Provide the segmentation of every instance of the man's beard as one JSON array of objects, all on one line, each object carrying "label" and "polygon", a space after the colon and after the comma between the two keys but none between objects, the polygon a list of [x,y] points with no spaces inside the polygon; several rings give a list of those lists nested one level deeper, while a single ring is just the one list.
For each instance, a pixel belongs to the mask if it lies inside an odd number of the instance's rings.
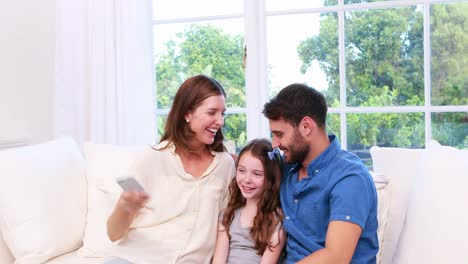
[{"label": "man's beard", "polygon": [[288,163],[302,163],[309,152],[310,151],[310,147],[302,135],[299,134],[299,131],[295,131],[292,143],[287,148],[289,156],[285,161]]}]

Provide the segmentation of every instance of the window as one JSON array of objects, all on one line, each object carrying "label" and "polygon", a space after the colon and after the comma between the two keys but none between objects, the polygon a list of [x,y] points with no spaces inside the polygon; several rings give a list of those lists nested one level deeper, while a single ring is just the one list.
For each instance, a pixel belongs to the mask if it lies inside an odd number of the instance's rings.
[{"label": "window", "polygon": [[[412,1],[300,0],[221,1],[217,0],[191,1],[173,1],[153,0],[153,6],[158,108],[157,113],[161,131],[173,95],[183,79],[193,74],[206,73],[220,80],[226,88],[228,95],[225,133],[227,138],[235,140],[239,148],[249,139],[269,136],[267,121],[260,112],[264,104],[282,88],[293,82],[304,82],[323,92],[329,104],[328,130],[338,136],[344,148],[356,153],[365,161],[370,159],[368,150],[373,145],[411,148],[424,147],[429,140],[434,139],[445,145],[468,149],[468,51],[468,1],[416,0]],[[246,46],[246,64],[242,63]]]},{"label": "window", "polygon": [[243,5],[242,1],[221,1],[217,0],[187,1],[180,0],[172,1],[154,0],[153,4],[156,84],[158,135],[162,134],[171,102],[180,84],[188,77],[198,74],[206,74],[212,76],[222,83],[228,95],[227,100],[227,108],[224,132],[226,138],[235,140],[237,146],[243,146],[247,141],[245,86],[245,77],[243,65],[244,51],[244,30]]}]

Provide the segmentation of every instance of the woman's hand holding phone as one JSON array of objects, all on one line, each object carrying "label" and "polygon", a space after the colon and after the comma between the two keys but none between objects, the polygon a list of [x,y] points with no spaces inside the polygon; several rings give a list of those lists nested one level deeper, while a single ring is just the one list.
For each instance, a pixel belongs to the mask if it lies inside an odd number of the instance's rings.
[{"label": "woman's hand holding phone", "polygon": [[143,187],[139,184],[135,178],[130,176],[121,177],[117,178],[117,183],[121,186],[124,191],[121,195],[119,202],[119,206],[121,206],[128,212],[132,214],[136,214],[141,208],[143,208],[150,197],[148,193],[144,191]]}]

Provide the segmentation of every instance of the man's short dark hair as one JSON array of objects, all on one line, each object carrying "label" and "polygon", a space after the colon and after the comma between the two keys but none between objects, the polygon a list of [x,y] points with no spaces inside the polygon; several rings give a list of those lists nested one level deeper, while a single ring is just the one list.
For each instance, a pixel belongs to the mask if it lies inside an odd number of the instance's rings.
[{"label": "man's short dark hair", "polygon": [[279,120],[281,119],[297,127],[302,120],[306,115],[312,118],[320,128],[325,129],[326,125],[327,106],[325,98],[322,93],[304,84],[294,83],[284,88],[273,98],[269,102],[265,104],[262,112],[269,120]]}]

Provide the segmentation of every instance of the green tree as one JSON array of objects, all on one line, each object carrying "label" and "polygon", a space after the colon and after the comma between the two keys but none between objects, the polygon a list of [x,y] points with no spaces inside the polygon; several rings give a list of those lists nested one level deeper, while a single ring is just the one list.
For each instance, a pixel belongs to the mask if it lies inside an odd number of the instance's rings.
[{"label": "green tree", "polygon": [[432,100],[433,105],[468,105],[468,7],[468,3],[453,3],[451,4],[436,4],[431,6],[431,57],[432,55],[431,68]]},{"label": "green tree", "polygon": [[[468,8],[468,3],[464,3],[436,4],[431,6],[431,79],[432,105],[468,105],[468,44]],[[468,113],[433,113],[432,116],[434,121],[432,125],[433,138],[444,144],[464,148],[468,148]]]},{"label": "green tree", "polygon": [[[242,36],[225,34],[222,29],[211,25],[192,24],[186,28],[183,32],[176,33],[175,38],[165,44],[165,50],[157,54],[156,59],[156,76],[157,102],[158,108],[169,108],[176,92],[181,83],[188,77],[199,74],[205,74],[216,78],[223,86],[226,90],[227,94],[227,107],[241,107],[245,106],[245,78],[243,66],[243,59],[244,53]],[[236,141],[237,145],[245,144],[246,136],[246,119],[245,114],[229,115],[226,119],[230,122],[226,122],[224,132],[226,139],[231,139]],[[162,133],[164,118],[159,123],[159,132]]]},{"label": "green tree", "polygon": [[[424,87],[423,16],[422,10],[416,6],[408,7],[345,12],[345,46],[347,101],[347,106],[381,106],[404,105],[424,105]],[[439,4],[431,6],[432,22],[432,52],[439,55],[431,60],[432,71],[434,98],[436,103],[454,105],[468,103],[468,66],[467,62],[468,48],[468,34],[466,30],[468,21],[468,6],[465,2],[455,4]],[[348,114],[348,148],[353,149],[367,148],[375,144],[408,147],[419,147],[424,145],[424,119],[422,113],[408,113],[406,114]],[[303,63],[301,69],[304,74],[314,61],[318,61],[328,80],[328,90],[324,92],[330,106],[339,106],[338,36],[337,31],[338,19],[336,13],[323,13],[321,16],[320,31],[318,35],[306,39],[298,45],[298,54]],[[465,124],[465,129],[454,129],[449,132],[463,142],[467,134]],[[335,131],[339,119],[333,118],[329,120]],[[350,0],[346,3],[375,2]]]}]

